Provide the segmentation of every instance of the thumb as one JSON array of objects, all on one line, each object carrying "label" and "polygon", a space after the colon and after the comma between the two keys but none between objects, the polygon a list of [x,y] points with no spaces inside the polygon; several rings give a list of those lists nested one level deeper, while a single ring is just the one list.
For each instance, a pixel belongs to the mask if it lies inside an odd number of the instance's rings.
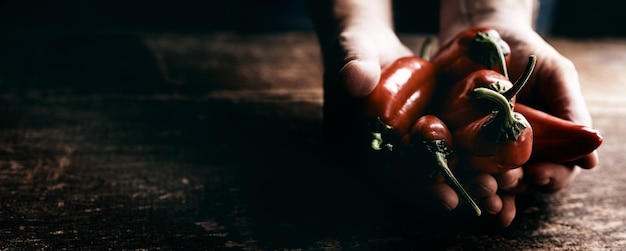
[{"label": "thumb", "polygon": [[351,97],[359,98],[367,95],[373,91],[379,81],[381,73],[381,65],[375,60],[367,60],[353,59],[348,62],[340,69],[339,74],[340,82],[344,85],[344,88]]},{"label": "thumb", "polygon": [[381,76],[381,69],[386,65],[403,56],[408,56],[414,54],[399,39],[393,30],[388,27],[377,27],[372,28],[359,26],[360,27],[353,27],[348,31],[343,32],[338,39],[338,44],[343,56],[342,59],[342,66],[338,73],[340,82],[344,85],[343,88],[350,96],[358,98],[366,96],[374,90]]}]

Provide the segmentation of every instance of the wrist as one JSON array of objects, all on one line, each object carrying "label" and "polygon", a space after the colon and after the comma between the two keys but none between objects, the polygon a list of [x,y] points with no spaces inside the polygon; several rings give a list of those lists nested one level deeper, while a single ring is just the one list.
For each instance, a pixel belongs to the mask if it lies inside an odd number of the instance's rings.
[{"label": "wrist", "polygon": [[505,32],[509,30],[524,31],[530,31],[534,30],[536,15],[539,5],[537,0],[441,0],[440,27],[439,41],[443,44],[460,32],[471,27],[481,26],[485,26],[493,28],[500,32]]}]

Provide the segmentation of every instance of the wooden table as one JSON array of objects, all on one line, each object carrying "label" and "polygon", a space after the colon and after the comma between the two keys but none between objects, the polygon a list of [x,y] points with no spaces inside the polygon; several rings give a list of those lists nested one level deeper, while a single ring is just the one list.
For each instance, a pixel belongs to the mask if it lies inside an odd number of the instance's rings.
[{"label": "wooden table", "polygon": [[[444,250],[617,250],[626,248],[626,201],[622,192],[626,190],[625,124],[626,120],[626,42],[614,39],[581,41],[553,38],[548,40],[575,62],[579,71],[583,90],[594,119],[595,127],[602,131],[605,141],[599,152],[602,161],[596,169],[583,172],[571,186],[556,194],[529,196],[512,226],[502,231],[476,231],[469,227],[458,229],[433,228],[375,191],[366,183],[330,169],[321,157],[322,94],[320,57],[314,35],[307,33],[265,35],[209,34],[18,34],[3,41],[0,62],[0,234],[0,250],[92,249],[193,250],[396,250],[420,250],[437,246]],[[424,37],[419,35],[405,35],[401,38],[416,49]]]}]

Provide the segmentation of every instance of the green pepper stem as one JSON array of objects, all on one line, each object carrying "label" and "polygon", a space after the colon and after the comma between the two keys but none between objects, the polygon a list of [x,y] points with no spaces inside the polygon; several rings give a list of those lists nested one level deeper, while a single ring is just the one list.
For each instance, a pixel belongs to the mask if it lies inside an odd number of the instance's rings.
[{"label": "green pepper stem", "polygon": [[509,79],[508,71],[507,69],[505,55],[501,47],[497,44],[495,45],[498,56],[500,68],[500,70],[504,76],[508,79]]},{"label": "green pepper stem", "polygon": [[526,125],[522,122],[517,113],[514,112],[512,106],[505,96],[491,89],[483,87],[474,89],[474,94],[477,99],[486,99],[493,102],[497,107],[488,123],[496,127],[497,130],[492,130],[493,133],[496,133],[496,142],[503,142],[507,140],[511,140],[516,141],[520,134],[526,129]]},{"label": "green pepper stem", "polygon": [[430,60],[430,55],[432,48],[433,42],[434,42],[432,37],[430,36],[428,36],[425,40],[420,50],[420,57],[426,60]]},{"label": "green pepper stem", "polygon": [[[487,44],[492,47],[496,50],[497,58],[496,60],[493,60],[492,55],[489,55],[488,63],[481,62],[486,65],[490,68],[497,60],[497,64],[500,66],[500,73],[504,75],[508,80],[509,78],[506,62],[506,56],[500,44],[501,40],[500,38],[495,38],[484,32],[478,32],[474,40],[478,44]],[[480,49],[471,49],[469,53],[473,53],[474,58],[481,58],[484,56],[484,52]],[[482,62],[483,60],[478,59]]]},{"label": "green pepper stem", "polygon": [[393,144],[388,143],[389,139],[388,138],[389,133],[392,132],[393,128],[382,121],[380,117],[377,117],[375,121],[370,122],[369,127],[371,131],[370,132],[371,139],[370,144],[371,149],[377,151],[386,150],[391,151],[393,147]]},{"label": "green pepper stem", "polygon": [[528,61],[528,62],[524,71],[522,74],[512,86],[511,88],[506,91],[502,93],[507,100],[510,100],[518,94],[519,92],[528,81],[533,71],[536,64],[536,56],[534,55],[530,55]]},{"label": "green pepper stem", "polygon": [[438,151],[432,152],[435,156],[436,163],[439,170],[445,178],[453,184],[453,188],[469,203],[474,210],[477,216],[481,216],[482,212],[480,208],[456,178],[448,166],[447,161],[446,154]]}]

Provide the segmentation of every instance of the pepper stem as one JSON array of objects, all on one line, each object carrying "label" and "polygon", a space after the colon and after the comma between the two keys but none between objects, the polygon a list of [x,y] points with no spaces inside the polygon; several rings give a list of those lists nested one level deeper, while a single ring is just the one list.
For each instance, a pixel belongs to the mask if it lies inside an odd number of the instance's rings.
[{"label": "pepper stem", "polygon": [[480,208],[456,178],[450,169],[447,163],[447,158],[446,154],[439,151],[435,151],[431,153],[433,153],[436,161],[437,167],[442,174],[446,179],[452,183],[453,187],[461,196],[465,200],[469,203],[474,210],[477,216],[481,216],[482,212]]},{"label": "pepper stem", "polygon": [[392,151],[393,147],[393,144],[387,142],[390,141],[387,139],[389,134],[393,129],[392,127],[386,124],[379,117],[374,121],[370,122],[369,127],[371,131],[370,132],[371,139],[370,144],[371,149],[376,150],[374,151],[379,151],[383,150]]},{"label": "pepper stem", "polygon": [[[485,65],[490,68],[497,63],[500,67],[500,73],[504,75],[507,79],[509,78],[507,69],[506,64],[506,56],[500,44],[502,41],[501,39],[489,35],[489,33],[483,32],[477,32],[472,44],[479,48],[474,48],[470,49],[470,57],[479,62]],[[495,49],[496,53],[495,58],[492,53],[485,53],[483,50],[483,46],[487,46]]]},{"label": "pepper stem", "polygon": [[524,71],[522,74],[512,86],[511,88],[502,93],[507,100],[510,100],[518,94],[519,92],[528,81],[533,71],[536,64],[536,56],[534,55],[530,55],[528,61],[528,62]]},{"label": "pepper stem", "polygon": [[496,142],[503,142],[507,140],[511,140],[516,141],[519,136],[527,127],[521,120],[518,113],[514,113],[512,106],[505,96],[495,91],[485,87],[481,87],[474,89],[474,94],[477,99],[486,99],[493,102],[497,107],[489,121],[486,125],[494,125],[496,130],[488,130],[486,131],[495,133]]},{"label": "pepper stem", "polygon": [[430,55],[433,43],[433,38],[430,36],[428,36],[425,40],[420,50],[420,57],[426,60],[430,60]]}]

